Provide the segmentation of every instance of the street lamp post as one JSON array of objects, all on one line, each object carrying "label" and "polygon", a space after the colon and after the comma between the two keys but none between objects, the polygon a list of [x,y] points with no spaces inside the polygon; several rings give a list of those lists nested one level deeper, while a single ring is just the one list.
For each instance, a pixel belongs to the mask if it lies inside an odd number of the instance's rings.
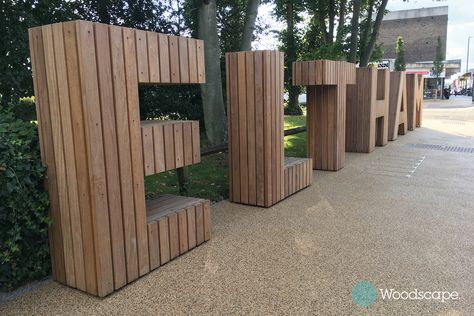
[{"label": "street lamp post", "polygon": [[474,102],[474,79],[472,75],[469,71],[469,65],[470,47],[470,39],[474,36],[468,36],[467,54],[466,69],[466,73],[470,73],[471,86],[471,90],[472,102]]},{"label": "street lamp post", "polygon": [[469,55],[470,51],[470,40],[472,36],[468,36],[467,54],[466,70],[466,74],[469,70],[469,57],[470,53]]}]

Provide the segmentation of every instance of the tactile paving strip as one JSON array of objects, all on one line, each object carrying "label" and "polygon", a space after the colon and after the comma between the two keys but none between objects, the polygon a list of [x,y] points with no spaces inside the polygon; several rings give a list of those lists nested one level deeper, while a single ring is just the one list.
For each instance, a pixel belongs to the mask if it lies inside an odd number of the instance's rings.
[{"label": "tactile paving strip", "polygon": [[435,150],[446,151],[451,152],[470,153],[474,153],[474,147],[454,146],[446,145],[432,144],[428,144],[410,143],[406,145],[412,148],[417,148]]}]

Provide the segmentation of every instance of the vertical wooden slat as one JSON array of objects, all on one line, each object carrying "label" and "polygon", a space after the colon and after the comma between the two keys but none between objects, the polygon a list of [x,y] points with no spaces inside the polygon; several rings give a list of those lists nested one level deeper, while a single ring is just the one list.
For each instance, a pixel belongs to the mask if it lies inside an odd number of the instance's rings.
[{"label": "vertical wooden slat", "polygon": [[203,205],[203,215],[204,235],[204,240],[206,241],[210,240],[211,236],[211,211],[210,204],[209,200],[206,200]]},{"label": "vertical wooden slat", "polygon": [[63,143],[58,91],[55,59],[53,41],[52,26],[45,26],[42,30],[44,45],[44,52],[47,88],[49,103],[49,111],[51,123],[52,139],[54,151],[58,195],[59,201],[60,223],[62,232],[64,255],[64,261],[66,281],[68,285],[75,287],[74,257],[71,224],[70,219],[69,200],[68,196],[66,170],[64,154],[64,147]]},{"label": "vertical wooden slat", "polygon": [[284,194],[284,55],[281,51],[279,54],[280,60],[280,70],[279,89],[280,107],[279,105],[280,117],[280,137],[279,135],[280,143],[280,151],[279,155],[281,160],[279,165],[281,166],[280,176],[281,178],[281,184],[280,182],[281,188],[280,199],[283,199],[285,197]]},{"label": "vertical wooden slat", "polygon": [[187,213],[185,209],[183,209],[177,213],[178,217],[179,240],[179,253],[182,254],[188,251],[189,247],[188,242],[188,234]]},{"label": "vertical wooden slat", "polygon": [[160,75],[160,82],[163,83],[171,83],[170,66],[169,47],[168,36],[164,34],[158,34],[159,53]]},{"label": "vertical wooden slat", "polygon": [[239,126],[239,143],[240,177],[240,199],[242,203],[247,204],[248,202],[248,163],[247,132],[246,99],[245,95],[246,87],[245,80],[246,82],[245,71],[245,53],[242,52],[237,54],[237,62],[238,104]]},{"label": "vertical wooden slat", "polygon": [[136,225],[139,275],[141,276],[149,272],[149,266],[146,218],[144,183],[144,178],[142,150],[142,145],[140,131],[140,123],[138,95],[137,60],[134,33],[132,29],[123,29],[124,41],[124,48],[125,70],[127,85],[127,96],[129,123],[129,127],[131,150],[133,178],[133,192],[135,204],[135,217]]},{"label": "vertical wooden slat", "polygon": [[276,193],[278,184],[277,177],[278,172],[276,168],[277,161],[276,150],[276,121],[277,123],[276,114],[276,110],[277,106],[276,101],[276,68],[275,66],[276,52],[272,51],[270,54],[270,78],[269,76],[270,84],[270,92],[269,90],[270,98],[270,141],[271,147],[270,152],[271,170],[272,174],[270,182],[272,183],[272,195],[271,204],[275,204],[277,201],[277,195]]},{"label": "vertical wooden slat", "polygon": [[126,83],[125,73],[123,36],[121,27],[110,26],[110,39],[112,67],[112,74],[116,115],[115,122],[117,129],[117,139],[120,177],[121,197],[123,217],[124,238],[126,258],[127,280],[129,282],[138,278],[138,253],[136,239],[135,210],[135,205],[133,197],[132,174],[131,147],[129,131],[129,126]]},{"label": "vertical wooden slat", "polygon": [[232,122],[231,109],[233,105],[231,102],[231,97],[234,92],[230,88],[230,57],[229,53],[225,53],[226,75],[226,88],[227,94],[226,98],[227,112],[227,117],[228,139],[228,172],[229,194],[229,201],[235,201],[233,194],[233,182],[234,172],[232,167],[233,165],[233,148],[232,144],[233,144],[232,126]]},{"label": "vertical wooden slat", "polygon": [[43,37],[41,28],[30,29],[32,41],[30,47],[32,54],[32,61],[34,60],[33,72],[35,84],[35,88],[36,104],[39,115],[39,123],[40,121],[39,130],[43,143],[42,160],[48,166],[46,183],[50,201],[49,217],[54,221],[49,230],[52,266],[53,277],[60,282],[66,283],[66,275],[64,259],[63,237],[62,236],[58,191],[57,187],[56,170],[53,145],[48,92]]},{"label": "vertical wooden slat", "polygon": [[97,63],[95,51],[95,40],[93,30],[93,23],[81,22],[76,23],[78,38],[79,66],[81,75],[81,82],[83,94],[83,98],[82,103],[84,112],[85,130],[89,167],[89,178],[95,180],[91,182],[91,210],[92,214],[95,246],[98,287],[98,295],[103,296],[113,291],[114,287],[113,280],[113,273],[109,266],[112,266],[111,248],[107,194],[105,168],[105,159],[103,149],[103,142],[97,71],[96,67]]},{"label": "vertical wooden slat", "polygon": [[199,126],[199,122],[197,121],[193,121],[192,124],[192,141],[193,159],[193,163],[195,164],[200,162],[201,161],[200,150],[200,141]]},{"label": "vertical wooden slat", "polygon": [[153,138],[154,148],[155,168],[155,172],[158,173],[162,172],[166,170],[165,165],[165,149],[163,135],[163,126],[161,125],[154,125],[153,128]]},{"label": "vertical wooden slat", "polygon": [[160,83],[160,71],[159,56],[158,39],[158,35],[153,32],[146,32],[147,40],[148,67],[149,77],[149,83]]},{"label": "vertical wooden slat", "polygon": [[169,63],[170,67],[171,83],[179,83],[181,82],[180,75],[179,52],[178,37],[176,36],[170,36],[168,37],[169,41]]},{"label": "vertical wooden slat", "polygon": [[168,215],[169,230],[170,258],[170,259],[174,259],[178,256],[180,252],[179,241],[178,218],[177,214],[173,213],[173,214]]},{"label": "vertical wooden slat", "polygon": [[195,206],[196,218],[196,241],[197,245],[199,245],[204,242],[204,221],[203,208],[202,204],[198,204]]},{"label": "vertical wooden slat", "polygon": [[188,40],[188,46],[189,66],[189,79],[190,83],[199,83],[198,78],[197,56],[196,40],[191,38],[189,39]]},{"label": "vertical wooden slat", "polygon": [[256,176],[256,127],[254,95],[254,85],[255,87],[254,78],[255,73],[254,70],[254,56],[252,52],[245,52],[246,72],[246,100],[247,110],[246,108],[247,118],[248,142],[248,198],[249,204],[256,205],[257,201]]},{"label": "vertical wooden slat", "polygon": [[143,83],[149,83],[150,81],[149,73],[149,69],[147,37],[147,32],[140,30],[135,30],[136,47],[137,61],[138,78],[138,82]]},{"label": "vertical wooden slat", "polygon": [[[240,171],[239,155],[240,150],[239,143],[240,139],[239,132],[239,121],[238,117],[239,113],[238,100],[239,102],[238,93],[238,80],[234,80],[230,80],[229,88],[230,93],[229,98],[230,128],[229,135],[231,140],[231,144],[230,142],[232,157],[232,166],[230,166],[232,172],[230,181],[232,181],[232,197],[234,202],[241,202]],[[235,54],[228,55],[229,71],[229,78],[238,78],[238,70],[237,55]]]},{"label": "vertical wooden slat", "polygon": [[178,124],[173,124],[174,136],[175,159],[175,167],[178,168],[183,167],[184,163],[183,144],[183,125],[180,123],[176,123]]},{"label": "vertical wooden slat", "polygon": [[161,259],[160,261],[162,265],[170,261],[170,241],[169,234],[168,221],[168,217],[164,217],[158,220],[159,232],[160,257]]},{"label": "vertical wooden slat", "polygon": [[174,131],[172,122],[163,126],[163,131],[165,147],[165,162],[166,170],[176,169],[175,160],[174,135]]},{"label": "vertical wooden slat", "polygon": [[204,41],[200,40],[197,40],[196,43],[197,60],[198,80],[199,83],[205,83],[205,77],[206,79],[205,72],[205,68],[204,47]]},{"label": "vertical wooden slat", "polygon": [[79,289],[86,290],[84,263],[84,258],[82,242],[81,224],[77,181],[76,164],[74,154],[74,144],[70,108],[70,99],[68,87],[68,83],[63,30],[62,24],[55,24],[52,27],[56,68],[59,99],[59,106],[64,148],[64,156],[66,167],[66,175],[69,204],[70,222],[73,247],[74,269],[75,286]]},{"label": "vertical wooden slat", "polygon": [[180,83],[184,84],[185,83],[190,83],[189,64],[188,42],[188,38],[183,37],[179,37],[178,43],[179,47],[179,59],[180,79]]},{"label": "vertical wooden slat", "polygon": [[155,166],[154,147],[153,130],[153,126],[143,126],[141,129],[142,133],[143,151],[144,162],[145,170],[145,176],[154,174],[156,173]]},{"label": "vertical wooden slat", "polygon": [[195,248],[196,244],[196,214],[194,206],[191,207],[189,207],[186,209],[188,228],[188,245],[189,249]]},{"label": "vertical wooden slat", "polygon": [[193,164],[193,160],[192,131],[192,122],[185,122],[183,125],[183,139],[185,143],[184,148],[184,165],[189,165]]},{"label": "vertical wooden slat", "polygon": [[160,265],[160,252],[159,233],[158,222],[156,221],[152,221],[154,222],[148,223],[148,235],[149,251],[150,265],[150,269],[155,269],[159,267]]},{"label": "vertical wooden slat", "polygon": [[98,73],[100,101],[104,143],[104,153],[105,159],[109,214],[113,264],[114,284],[115,289],[122,287],[127,283],[125,260],[125,252],[123,234],[122,209],[120,198],[120,186],[119,163],[117,143],[117,134],[115,120],[115,112],[110,49],[109,26],[102,24],[95,24],[94,26],[96,41],[96,50]]},{"label": "vertical wooden slat", "polygon": [[255,52],[254,56],[255,80],[255,114],[256,136],[256,171],[257,205],[261,206],[265,206],[265,171],[264,148],[264,122],[263,89],[263,52]]},{"label": "vertical wooden slat", "polygon": [[[92,225],[92,215],[90,211],[90,202],[88,172],[88,161],[86,145],[84,116],[82,106],[82,93],[81,89],[77,43],[76,28],[76,22],[69,22],[64,24],[63,34],[65,43],[65,51],[68,81],[68,87],[71,113],[75,160],[78,186],[79,204],[81,222],[82,240],[86,287],[87,292],[97,295],[97,279],[96,272],[94,243]],[[46,147],[44,151],[48,152]]]},{"label": "vertical wooden slat", "polygon": [[263,51],[263,101],[264,109],[263,107],[264,118],[263,122],[264,130],[264,159],[265,169],[264,173],[265,193],[265,206],[270,206],[273,201],[272,191],[273,193],[272,178],[272,172],[271,145],[272,141],[271,136],[271,124],[272,126],[271,117],[271,68],[270,63],[271,63],[269,51]]}]

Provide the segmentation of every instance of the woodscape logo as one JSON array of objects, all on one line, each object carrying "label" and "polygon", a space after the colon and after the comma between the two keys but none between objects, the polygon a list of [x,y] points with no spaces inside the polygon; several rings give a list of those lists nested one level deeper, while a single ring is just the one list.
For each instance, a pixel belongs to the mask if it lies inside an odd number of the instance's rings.
[{"label": "woodscape logo", "polygon": [[377,290],[375,286],[371,282],[363,280],[354,285],[352,289],[352,300],[358,305],[362,307],[368,307],[376,302],[378,294],[379,292],[381,300],[409,300],[413,301],[420,300],[430,300],[444,303],[451,300],[459,300],[459,293],[456,291],[424,291],[417,289],[400,291],[395,289],[381,289]]}]

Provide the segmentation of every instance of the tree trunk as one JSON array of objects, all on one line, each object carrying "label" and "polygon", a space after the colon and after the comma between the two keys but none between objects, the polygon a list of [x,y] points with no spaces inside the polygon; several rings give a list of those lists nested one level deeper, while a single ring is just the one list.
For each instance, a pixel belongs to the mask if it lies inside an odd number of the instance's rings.
[{"label": "tree trunk", "polygon": [[374,3],[375,0],[369,0],[369,2],[367,12],[367,16],[366,23],[364,26],[363,30],[360,31],[362,35],[361,36],[359,43],[359,49],[362,56],[362,52],[364,52],[368,44],[369,35],[372,29],[372,18]]},{"label": "tree trunk", "polygon": [[340,1],[339,14],[339,18],[337,30],[336,39],[336,43],[341,43],[343,34],[342,35],[344,28],[344,23],[346,11],[346,0],[342,0]]},{"label": "tree trunk", "polygon": [[201,93],[205,125],[207,138],[212,146],[224,143],[227,137],[227,123],[225,109],[223,99],[222,84],[220,62],[220,53],[217,29],[216,14],[216,4],[215,0],[203,0],[199,2],[198,13],[198,37],[204,41],[205,65],[206,83],[201,85]]},{"label": "tree trunk", "polygon": [[327,41],[327,42],[332,43],[333,43],[334,37],[335,17],[335,2],[334,0],[330,0],[329,3],[329,10],[328,14],[329,26]]},{"label": "tree trunk", "polygon": [[354,0],[353,7],[353,14],[351,22],[351,36],[350,43],[349,62],[356,63],[357,59],[357,45],[358,41],[359,25],[359,20],[360,8],[361,0]]},{"label": "tree trunk", "polygon": [[363,67],[367,66],[367,65],[370,60],[372,54],[375,47],[376,41],[378,37],[378,33],[385,13],[385,10],[388,0],[383,0],[379,8],[373,28],[370,40],[366,47],[365,47],[364,51],[361,51],[361,57],[360,66]]},{"label": "tree trunk", "polygon": [[251,51],[251,43],[253,38],[253,34],[255,27],[256,20],[258,13],[258,8],[261,0],[248,0],[248,2],[245,19],[243,30],[242,38],[240,48],[243,51]]},{"label": "tree trunk", "polygon": [[285,114],[296,115],[301,115],[302,111],[299,105],[298,99],[300,91],[300,86],[293,86],[291,82],[292,66],[293,61],[296,61],[296,57],[297,47],[295,46],[294,29],[294,16],[293,5],[292,0],[287,0],[287,9],[286,13],[287,33],[288,38],[286,50],[286,67],[287,71],[285,75],[285,82],[287,83],[287,87],[289,95],[287,106],[285,110]]},{"label": "tree trunk", "polygon": [[176,169],[178,181],[179,194],[181,195],[188,196],[189,194],[189,184],[187,174],[186,167],[182,167]]}]

